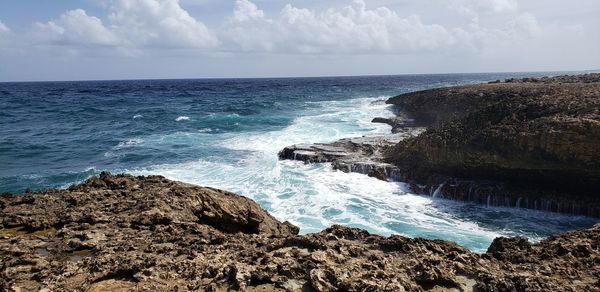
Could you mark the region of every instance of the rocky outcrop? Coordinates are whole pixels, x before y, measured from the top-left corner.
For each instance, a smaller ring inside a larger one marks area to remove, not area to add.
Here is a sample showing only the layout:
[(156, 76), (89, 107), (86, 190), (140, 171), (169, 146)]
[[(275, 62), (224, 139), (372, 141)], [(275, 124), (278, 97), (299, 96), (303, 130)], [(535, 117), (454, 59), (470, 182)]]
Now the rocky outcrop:
[(465, 86), (433, 89), (405, 94), (391, 98), (386, 102), (396, 105), (399, 116), (392, 118), (374, 118), (372, 122), (389, 124), (394, 134), (374, 137), (349, 138), (326, 144), (305, 144), (288, 146), (279, 153), (280, 159), (300, 160), (307, 163), (331, 162), (334, 168), (347, 172), (358, 172), (381, 179), (407, 182), (415, 193), (494, 206), (525, 208), (570, 214), (600, 217), (600, 199), (597, 194), (600, 187), (600, 151), (596, 148), (600, 143), (600, 73), (586, 75), (515, 79)]
[(318, 163), (331, 162), (334, 169), (336, 169), (346, 172), (356, 172), (379, 178), (383, 180), (392, 179), (396, 179), (397, 167), (384, 161), (384, 151), (389, 148), (395, 145), (400, 141), (408, 137), (415, 136), (422, 132), (425, 129), (414, 127), (405, 127), (393, 134), (378, 136), (367, 136), (341, 139), (332, 143), (299, 144), (288, 146), (278, 153), (280, 159), (297, 160), (303, 161), (306, 163)]
[(412, 128), (416, 128), (417, 126), (414, 120), (407, 115), (403, 112), (399, 112), (396, 117), (387, 118), (381, 117), (376, 117), (370, 122), (375, 123), (381, 123), (390, 125), (392, 127), (391, 132), (394, 134), (405, 132)]
[[(522, 206), (527, 201), (526, 207), (593, 216), (600, 216), (600, 198), (597, 193), (600, 186), (600, 94), (600, 74), (536, 79), (532, 78), (458, 87), (436, 89), (400, 95), (388, 101), (431, 125), (429, 129), (417, 137), (404, 140), (386, 152), (386, 162), (396, 165), (401, 170), (402, 176), (414, 186), (425, 185), (425, 189), (437, 188), (443, 184), (441, 195), (451, 198), (469, 198), (474, 187), (478, 189), (480, 185), (494, 185), (484, 196), (486, 202), (494, 201), (501, 205)], [(482, 201), (481, 196), (476, 194), (477, 201)]]
[(171, 181), (159, 176), (138, 177), (104, 173), (68, 190), (52, 190), (15, 196), (7, 194), (0, 198), (0, 289), (10, 291), (50, 290), (55, 291), (205, 290), (212, 291), (242, 290), (249, 291), (475, 291), (588, 291), (598, 289), (600, 282), (600, 225), (588, 230), (577, 231), (555, 236), (534, 245), (521, 238), (500, 238), (495, 240), (486, 254), (475, 254), (454, 243), (438, 240), (413, 239), (397, 235), (386, 237), (370, 234), (363, 230), (335, 225), (317, 234), (297, 235), (298, 229), (290, 223), (280, 223), (251, 200), (228, 192)]

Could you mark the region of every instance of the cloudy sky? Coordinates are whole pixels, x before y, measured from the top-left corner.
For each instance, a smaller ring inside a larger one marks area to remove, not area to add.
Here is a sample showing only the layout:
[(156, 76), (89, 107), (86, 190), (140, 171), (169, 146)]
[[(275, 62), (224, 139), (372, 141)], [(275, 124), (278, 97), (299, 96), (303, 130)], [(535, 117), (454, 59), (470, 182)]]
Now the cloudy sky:
[(305, 76), (427, 73), (578, 70), (600, 69), (600, 0), (335, 0), (331, 1), (249, 0), (226, 1), (222, 0), (70, 0), (58, 1), (36, 0), (0, 1), (0, 81), (165, 78)]

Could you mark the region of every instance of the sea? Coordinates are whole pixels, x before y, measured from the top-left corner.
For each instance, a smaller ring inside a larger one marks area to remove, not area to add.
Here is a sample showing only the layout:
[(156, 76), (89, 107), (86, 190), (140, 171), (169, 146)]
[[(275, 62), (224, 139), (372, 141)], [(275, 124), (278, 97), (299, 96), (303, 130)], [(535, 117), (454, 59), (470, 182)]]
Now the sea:
[(395, 108), (382, 102), (389, 97), (408, 92), (439, 87), (478, 83), (500, 79), (561, 74), (554, 72), (531, 73), (448, 74), (302, 78), (146, 80), (42, 82), (0, 83), (0, 192), (22, 193), (27, 189), (65, 188), (104, 171), (142, 175), (159, 174), (171, 179), (228, 190), (253, 199), (277, 218), (298, 225), (302, 233), (318, 232), (335, 223), (365, 229), (369, 232), (384, 235), (399, 234), (413, 237), (452, 240), (476, 252), (484, 252), (496, 236), (522, 236), (536, 242), (557, 232), (590, 227), (597, 219), (513, 208), (490, 207), (415, 194), (401, 182), (386, 182), (360, 174), (333, 170), (330, 164), (305, 164), (300, 161), (279, 161), (276, 153), (286, 146), (299, 143), (331, 142), (341, 138), (389, 133), (390, 126), (369, 122), (375, 117), (393, 117)]

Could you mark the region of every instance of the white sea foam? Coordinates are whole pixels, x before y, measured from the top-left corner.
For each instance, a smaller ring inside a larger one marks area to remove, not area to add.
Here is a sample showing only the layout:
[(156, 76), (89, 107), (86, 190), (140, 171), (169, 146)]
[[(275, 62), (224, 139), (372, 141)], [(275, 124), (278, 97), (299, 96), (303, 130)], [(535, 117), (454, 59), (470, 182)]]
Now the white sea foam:
[(143, 115), (139, 114), (137, 114), (133, 116), (133, 119), (138, 119), (143, 117)]
[[(333, 170), (330, 164), (306, 164), (296, 161), (278, 161), (277, 152), (285, 146), (298, 143), (328, 142), (345, 137), (389, 133), (389, 125), (370, 123), (372, 117), (393, 115), (388, 105), (372, 102), (377, 99), (365, 98), (343, 101), (318, 102), (287, 127), (276, 131), (260, 132), (227, 133), (211, 135), (202, 133), (175, 133), (164, 136), (144, 137), (145, 143), (159, 146), (163, 143), (179, 143), (186, 142), (192, 145), (204, 143), (229, 149), (240, 156), (214, 159), (205, 158), (184, 163), (156, 165), (145, 169), (129, 170), (141, 174), (160, 174), (172, 179), (229, 190), (253, 198), (280, 220), (288, 220), (300, 226), (302, 233), (315, 232), (335, 223), (364, 228), (372, 232), (387, 235), (394, 233), (416, 236), (454, 240), (476, 251), (484, 251), (494, 237), (502, 235), (521, 235), (519, 224), (536, 224), (524, 218), (541, 216), (541, 222), (548, 222), (548, 218), (529, 210), (519, 223), (502, 222), (507, 228), (485, 223), (493, 218), (496, 222), (520, 216), (520, 210), (506, 210), (473, 205), (436, 198), (420, 196), (408, 193), (406, 185), (381, 181), (364, 175)], [(537, 240), (536, 234), (528, 234), (530, 239)], [(540, 225), (534, 228), (549, 228)]]
[(190, 120), (190, 117), (186, 116), (180, 116), (178, 117), (174, 120), (178, 122), (181, 121), (185, 121)]
[(90, 166), (81, 171), (70, 171), (66, 173), (68, 174), (75, 175), (79, 176), (79, 178), (74, 180), (74, 181), (64, 184), (58, 187), (60, 189), (66, 189), (73, 185), (81, 184), (87, 180), (90, 174), (97, 172), (97, 170), (95, 166)]
[(94, 166), (90, 166), (88, 167), (83, 171), (86, 172), (92, 172), (96, 171), (96, 167)]
[(144, 140), (140, 138), (133, 138), (125, 141), (120, 142), (112, 149), (121, 149), (136, 146), (140, 145), (144, 143)]
[(144, 145), (146, 141), (144, 139), (140, 138), (131, 138), (120, 142), (110, 150), (104, 153), (103, 157), (112, 158), (119, 157), (123, 156), (123, 155), (122, 151), (130, 148)]
[(222, 141), (221, 145), (229, 149), (258, 151), (268, 153), (276, 153), (284, 147), (292, 144), (305, 143), (331, 142), (343, 138), (355, 136), (382, 134), (389, 133), (390, 127), (384, 124), (371, 123), (372, 118), (376, 116), (388, 117), (393, 115), (389, 105), (370, 105), (374, 98), (363, 98), (345, 101), (328, 101), (315, 103), (315, 110), (297, 118), (290, 126), (278, 131), (255, 133), (243, 133), (232, 138)]

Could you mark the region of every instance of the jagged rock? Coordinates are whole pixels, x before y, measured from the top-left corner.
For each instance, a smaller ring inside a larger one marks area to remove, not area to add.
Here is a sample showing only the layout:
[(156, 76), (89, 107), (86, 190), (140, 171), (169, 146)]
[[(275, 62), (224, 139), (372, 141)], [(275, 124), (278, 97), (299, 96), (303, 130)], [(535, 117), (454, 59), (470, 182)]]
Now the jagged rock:
[[(392, 98), (388, 101), (421, 120), (429, 122), (432, 127), (417, 137), (404, 140), (387, 152), (385, 161), (396, 165), (406, 180), (432, 188), (451, 180), (468, 181), (477, 188), (477, 183), (496, 184), (501, 191), (490, 193), (493, 205), (521, 205), (526, 198), (529, 203), (526, 207), (544, 210), (593, 216), (600, 216), (600, 198), (596, 195), (600, 185), (600, 106), (600, 73), (574, 76), (562, 76), (553, 78), (510, 80), (504, 82), (435, 89), (405, 94)], [(465, 188), (445, 187), (443, 191), (445, 197), (466, 197)], [(453, 185), (465, 184), (460, 182)]]
[(0, 212), (0, 289), (17, 291), (30, 290), (70, 291), (191, 290), (225, 291), (230, 290), (265, 291), (419, 291), (428, 290), (443, 291), (504, 290), (527, 291), (587, 291), (597, 289), (600, 277), (600, 224), (591, 229), (554, 236), (534, 245), (522, 239), (496, 239), (486, 254), (476, 254), (454, 243), (438, 240), (413, 239), (397, 235), (386, 237), (371, 234), (363, 230), (335, 225), (317, 234), (297, 235), (298, 229), (289, 223), (280, 223), (249, 199), (226, 192), (168, 180), (160, 176), (137, 177), (104, 173), (68, 190), (55, 190), (0, 198), (2, 205)]
[(338, 169), (346, 172), (356, 172), (366, 174), (384, 180), (395, 179), (396, 166), (383, 161), (383, 154), (386, 149), (393, 146), (401, 140), (411, 136), (416, 136), (425, 129), (417, 127), (409, 127), (402, 130), (395, 134), (378, 136), (368, 136), (348, 138), (341, 139), (332, 143), (300, 144), (288, 146), (279, 152), (279, 159), (299, 160), (308, 163), (316, 163), (331, 162), (334, 169)]
[(415, 127), (415, 121), (406, 115), (401, 112), (396, 117), (388, 118), (376, 117), (370, 122), (375, 123), (382, 123), (390, 125), (392, 127), (391, 132), (394, 134), (403, 132), (410, 128)]
[[(600, 144), (599, 95), (600, 73), (587, 75), (516, 79), (486, 84), (434, 89), (410, 93), (391, 98), (387, 102), (398, 106), (398, 116), (393, 118), (375, 117), (372, 122), (390, 124), (396, 134), (372, 137), (347, 138), (328, 144), (305, 144), (288, 146), (279, 153), (280, 159), (300, 160), (308, 163), (331, 162), (334, 168), (347, 172), (357, 172), (381, 179), (407, 182), (414, 193), (494, 206), (525, 208), (579, 215), (600, 217), (600, 199), (595, 195), (600, 186), (600, 153), (595, 146)], [(430, 126), (425, 132), (424, 125)]]

